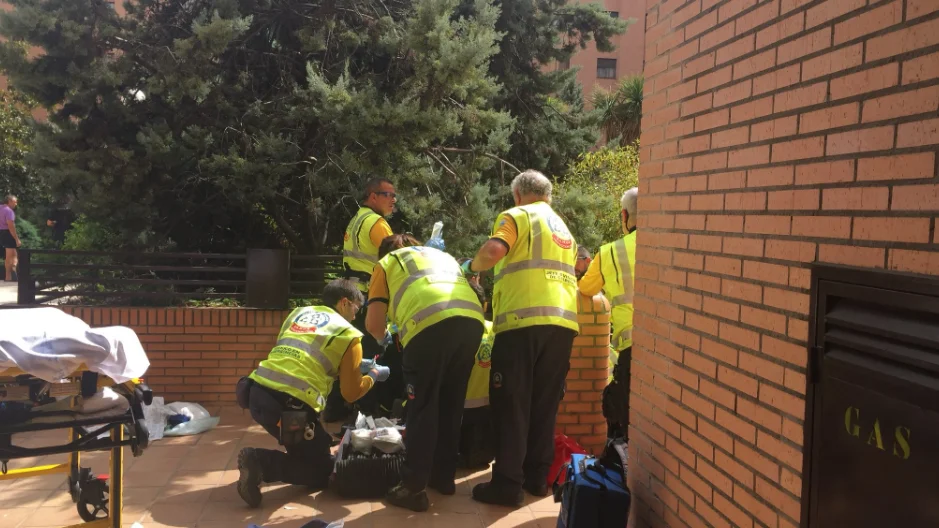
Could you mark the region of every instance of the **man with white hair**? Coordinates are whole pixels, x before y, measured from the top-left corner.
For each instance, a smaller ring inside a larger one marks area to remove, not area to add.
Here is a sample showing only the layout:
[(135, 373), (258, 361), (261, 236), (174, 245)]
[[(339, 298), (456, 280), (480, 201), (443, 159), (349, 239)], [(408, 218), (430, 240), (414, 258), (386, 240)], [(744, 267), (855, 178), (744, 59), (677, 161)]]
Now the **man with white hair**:
[(624, 237), (602, 246), (591, 263), (585, 275), (579, 280), (578, 287), (581, 293), (588, 296), (594, 296), (602, 290), (612, 305), (612, 347), (618, 354), (613, 380), (604, 395), (604, 414), (608, 421), (608, 437), (628, 436), (629, 369), (632, 342), (634, 277), (636, 245), (636, 229), (638, 188), (632, 187), (622, 194), (620, 217)]
[(565, 223), (550, 207), (552, 183), (540, 172), (529, 170), (516, 176), (511, 185), (515, 206), (497, 216), (492, 234), (473, 259), (463, 263), (464, 272), (469, 275), (494, 268), (495, 284), (492, 302), (495, 337), (491, 355), (490, 398), (495, 444), (495, 461), (492, 480), (473, 489), (473, 498), (484, 503), (517, 506), (523, 502), (523, 489), (536, 496), (546, 496), (548, 472), (554, 457), (553, 440), (556, 416), (569, 366), (573, 341), (578, 332), (575, 267), (577, 246)]

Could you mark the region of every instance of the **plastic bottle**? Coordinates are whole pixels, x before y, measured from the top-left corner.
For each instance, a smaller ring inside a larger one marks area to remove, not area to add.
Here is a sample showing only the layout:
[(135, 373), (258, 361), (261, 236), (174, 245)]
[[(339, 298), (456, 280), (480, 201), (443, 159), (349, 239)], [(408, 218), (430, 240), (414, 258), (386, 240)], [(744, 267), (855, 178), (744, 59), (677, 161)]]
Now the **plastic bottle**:
[(444, 240), (442, 236), (443, 222), (438, 220), (433, 227), (431, 236), (425, 245), (428, 247), (434, 248), (442, 251), (445, 249), (445, 245)]

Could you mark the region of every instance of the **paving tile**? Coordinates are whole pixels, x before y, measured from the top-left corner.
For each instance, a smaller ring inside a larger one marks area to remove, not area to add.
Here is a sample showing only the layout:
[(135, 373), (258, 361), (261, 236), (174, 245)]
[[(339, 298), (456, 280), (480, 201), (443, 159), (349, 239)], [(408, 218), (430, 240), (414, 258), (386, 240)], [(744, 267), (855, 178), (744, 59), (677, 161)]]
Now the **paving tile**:
[[(281, 484), (264, 485), (262, 506), (250, 510), (237, 495), (237, 451), (246, 446), (280, 449), (277, 441), (243, 414), (222, 410), (222, 423), (218, 428), (202, 435), (167, 438), (156, 442), (139, 458), (125, 458), (125, 495), (122, 525), (128, 528), (138, 519), (147, 528), (242, 528), (252, 523), (269, 528), (299, 528), (315, 517), (329, 522), (344, 518), (346, 528), (478, 528), (486, 526), (517, 528), (555, 528), (558, 509), (552, 498), (526, 497), (524, 505), (517, 509), (487, 505), (471, 500), (471, 489), (477, 484), (490, 481), (490, 470), (458, 472), (456, 496), (444, 496), (430, 490), (431, 509), (423, 514), (386, 505), (379, 500), (346, 500), (329, 491), (313, 492), (304, 487)], [(67, 493), (64, 474), (0, 482), (0, 528), (58, 527), (79, 521), (75, 507)], [(82, 453), (82, 466), (91, 466), (98, 474), (107, 473), (108, 453)], [(25, 436), (21, 440), (32, 445), (42, 445), (62, 440), (54, 435), (42, 434), (35, 437)], [(67, 457), (60, 455), (21, 461), (24, 466), (64, 461)]]

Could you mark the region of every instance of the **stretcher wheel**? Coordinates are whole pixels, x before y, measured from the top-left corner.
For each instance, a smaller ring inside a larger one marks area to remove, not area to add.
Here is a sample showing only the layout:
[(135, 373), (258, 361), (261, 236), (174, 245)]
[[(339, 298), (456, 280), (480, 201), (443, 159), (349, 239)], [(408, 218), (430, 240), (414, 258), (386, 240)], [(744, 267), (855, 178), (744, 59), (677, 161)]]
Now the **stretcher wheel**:
[(77, 512), (83, 521), (89, 522), (108, 517), (109, 513), (108, 506), (108, 496), (109, 490), (106, 476), (93, 477), (89, 472), (90, 479), (82, 482), (80, 486), (79, 497), (77, 503)]

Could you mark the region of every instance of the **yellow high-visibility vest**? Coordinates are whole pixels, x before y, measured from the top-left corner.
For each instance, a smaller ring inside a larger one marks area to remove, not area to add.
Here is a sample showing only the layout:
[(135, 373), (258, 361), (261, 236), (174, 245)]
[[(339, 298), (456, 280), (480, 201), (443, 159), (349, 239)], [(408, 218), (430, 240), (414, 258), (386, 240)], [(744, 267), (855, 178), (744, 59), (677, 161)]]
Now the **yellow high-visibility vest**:
[(433, 248), (417, 246), (398, 249), (385, 256), (379, 263), (385, 273), (389, 290), (388, 319), (398, 327), (398, 335), (403, 346), (407, 346), (410, 340), (431, 325), (451, 317), (464, 316), (483, 322), (482, 307), (476, 294), (467, 283), (456, 260), (448, 254)]
[(612, 346), (619, 352), (632, 345), (634, 277), (636, 246), (636, 230), (622, 238), (602, 246), (599, 253), (601, 261), (601, 271), (604, 281), (604, 294), (610, 302), (612, 307), (611, 317), (612, 323)]
[[(370, 236), (371, 228), (383, 217), (368, 207), (361, 207), (349, 223), (344, 234), (343, 253), (343, 264), (345, 268), (357, 273), (370, 276), (378, 259), (379, 248), (372, 243)], [(368, 282), (360, 280), (360, 288), (363, 292), (368, 290)]]
[(489, 381), (491, 365), (491, 353), (495, 335), (492, 322), (484, 321), (485, 327), (481, 342), (477, 352), (467, 387), (466, 398), (464, 408), (477, 408), (489, 405)]
[(285, 393), (305, 403), (320, 413), (325, 407), (326, 399), (339, 373), (339, 367), (343, 356), (350, 345), (361, 339), (362, 334), (340, 315), (327, 306), (309, 306), (294, 309), (283, 324), (275, 346), (267, 357), (250, 376), (256, 382), (271, 389)]
[[(579, 332), (577, 317), (577, 288), (574, 268), (576, 260), (576, 247), (573, 238), (563, 220), (544, 201), (513, 208), (505, 212), (515, 221), (518, 234), (516, 242), (506, 255), (495, 267), (495, 284), (493, 298), (494, 327), (497, 334), (505, 331), (538, 325), (557, 325)], [(499, 228), (498, 224), (493, 227), (493, 233)]]

